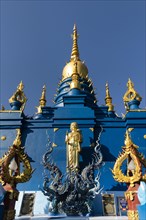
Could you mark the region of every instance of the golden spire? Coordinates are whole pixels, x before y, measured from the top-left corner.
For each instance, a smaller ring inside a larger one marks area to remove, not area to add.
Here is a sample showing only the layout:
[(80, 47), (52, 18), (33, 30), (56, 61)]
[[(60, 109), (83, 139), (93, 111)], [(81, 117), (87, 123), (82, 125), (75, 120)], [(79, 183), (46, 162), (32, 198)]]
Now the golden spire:
[(37, 113), (42, 113), (42, 106), (43, 108), (46, 104), (46, 87), (44, 84), (41, 97), (39, 100), (39, 105), (40, 106), (36, 107), (38, 111)]
[(46, 86), (44, 84), (41, 97), (39, 101), (40, 106), (43, 107), (46, 105)]
[(74, 89), (75, 88), (80, 90), (81, 88), (81, 86), (79, 80), (79, 75), (77, 69), (77, 62), (74, 62), (74, 67), (73, 72), (71, 78), (72, 76), (72, 81), (70, 85), (70, 89)]
[(71, 57), (70, 61), (74, 60), (78, 61), (77, 60), (79, 61), (80, 60), (79, 55), (78, 45), (77, 40), (78, 36), (77, 32), (77, 28), (75, 24), (74, 24), (72, 37), (73, 39), (73, 44), (72, 48)]
[(140, 95), (138, 94), (134, 88), (134, 84), (131, 80), (130, 77), (127, 83), (127, 88), (128, 88), (124, 96), (123, 97), (123, 101), (126, 102), (124, 103), (129, 102), (135, 99), (136, 100), (141, 101), (142, 99)]
[(114, 111), (114, 107), (112, 103), (112, 99), (110, 95), (108, 83), (106, 83), (106, 93), (105, 102), (107, 107), (108, 105), (108, 111)]

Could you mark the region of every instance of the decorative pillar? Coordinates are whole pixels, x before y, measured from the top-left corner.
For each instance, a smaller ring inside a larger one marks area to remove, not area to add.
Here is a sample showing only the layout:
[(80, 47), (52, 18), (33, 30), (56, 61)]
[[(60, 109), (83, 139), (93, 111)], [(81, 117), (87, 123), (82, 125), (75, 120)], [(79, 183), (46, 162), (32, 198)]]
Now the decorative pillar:
[[(29, 159), (26, 153), (24, 153), (24, 147), (22, 147), (21, 142), (21, 133), (20, 129), (17, 129), (17, 134), (12, 146), (11, 145), (8, 151), (0, 160), (1, 171), (0, 172), (0, 182), (1, 182), (6, 193), (5, 192), (4, 201), (4, 213), (3, 220), (14, 220), (15, 218), (15, 203), (18, 199), (19, 192), (16, 188), (18, 183), (23, 183), (28, 181), (31, 177), (33, 171), (32, 170)], [(20, 172), (20, 163), (23, 163), (24, 168), (22, 172)]]
[[(125, 193), (125, 197), (127, 201), (128, 205), (128, 213), (127, 211), (128, 216), (128, 220), (139, 220), (139, 217), (137, 207), (140, 203), (139, 199), (138, 198), (138, 190), (140, 183), (140, 181), (146, 181), (146, 173), (144, 176), (142, 173), (142, 164), (145, 168), (146, 166), (146, 161), (141, 153), (138, 152), (138, 146), (133, 143), (130, 136), (130, 132), (134, 129), (133, 128), (129, 128), (126, 132), (125, 137), (125, 146), (122, 146), (123, 150), (118, 157), (115, 163), (114, 167), (112, 171), (114, 179), (119, 182), (127, 183), (128, 187), (127, 191)], [(127, 171), (126, 175), (122, 172), (121, 167), (123, 163), (126, 159), (127, 161), (127, 168), (126, 166)]]

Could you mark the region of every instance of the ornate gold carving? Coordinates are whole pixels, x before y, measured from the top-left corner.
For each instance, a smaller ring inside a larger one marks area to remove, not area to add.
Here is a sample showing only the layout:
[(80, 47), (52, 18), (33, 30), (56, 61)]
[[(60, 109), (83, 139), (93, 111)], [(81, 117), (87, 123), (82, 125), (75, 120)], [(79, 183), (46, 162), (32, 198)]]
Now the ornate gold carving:
[(79, 167), (79, 154), (81, 150), (81, 146), (80, 145), (82, 141), (82, 137), (81, 132), (78, 128), (78, 124), (76, 122), (72, 122), (70, 125), (70, 128), (71, 132), (66, 134), (65, 143), (66, 141), (67, 149), (67, 170), (70, 171), (78, 171)]
[[(134, 183), (140, 180), (142, 177), (141, 165), (137, 150), (138, 146), (135, 145), (132, 141), (130, 137), (130, 131), (132, 131), (132, 129), (130, 127), (126, 132), (125, 142), (125, 146), (123, 147), (123, 151), (118, 157), (116, 161), (113, 169), (112, 172), (116, 181), (121, 182), (130, 183), (131, 188), (133, 185), (134, 187)], [(122, 170), (120, 169), (123, 163), (126, 159), (129, 160), (129, 167), (131, 162), (133, 166), (133, 168), (128, 168), (127, 172), (127, 176), (123, 174)]]
[(11, 103), (15, 101), (18, 101), (22, 103), (21, 109), (23, 112), (27, 99), (23, 91), (24, 87), (23, 83), (21, 82), (23, 81), (21, 81), (17, 88), (16, 92), (15, 92), (9, 100), (9, 103)]
[(127, 211), (128, 219), (129, 220), (139, 220), (139, 218), (138, 211), (136, 210), (129, 210)]
[(127, 83), (127, 88), (128, 88), (124, 96), (123, 95), (123, 100), (125, 103), (126, 105), (126, 103), (131, 101), (135, 99), (136, 100), (141, 101), (142, 99), (140, 95), (138, 94), (134, 88), (134, 85), (132, 81), (131, 80), (130, 78)]
[(133, 201), (135, 196), (137, 193), (137, 191), (127, 191), (126, 190), (125, 195), (126, 200), (130, 200)]
[[(5, 153), (5, 154), (0, 161), (0, 165), (2, 169), (2, 175), (0, 178), (0, 182), (10, 183), (12, 186), (18, 183), (22, 183), (28, 181), (31, 177), (33, 171), (32, 170), (27, 154), (24, 153), (24, 147), (21, 146), (21, 133), (20, 129), (15, 129), (17, 130), (17, 134), (12, 146), (9, 149), (7, 153)], [(12, 160), (17, 160), (17, 167), (19, 167), (19, 163), (22, 162), (23, 164), (24, 170), (20, 173), (19, 169), (13, 170), (10, 166)]]
[(54, 128), (54, 132), (57, 132), (59, 129), (60, 128)]
[(106, 93), (105, 102), (107, 107), (108, 105), (108, 111), (114, 111), (114, 107), (112, 103), (112, 99), (110, 95), (108, 83), (106, 83)]
[(6, 140), (6, 136), (1, 136), (1, 140), (3, 141)]
[(70, 89), (79, 89), (80, 91), (81, 87), (79, 80), (79, 75), (77, 71), (77, 62), (74, 62), (74, 67), (72, 75), (72, 81), (70, 85)]

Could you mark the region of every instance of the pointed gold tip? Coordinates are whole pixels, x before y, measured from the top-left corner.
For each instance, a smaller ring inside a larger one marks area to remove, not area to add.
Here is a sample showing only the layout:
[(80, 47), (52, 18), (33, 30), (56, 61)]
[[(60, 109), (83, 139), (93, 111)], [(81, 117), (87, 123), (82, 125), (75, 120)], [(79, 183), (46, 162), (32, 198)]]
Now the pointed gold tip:
[(106, 92), (105, 103), (107, 107), (108, 105), (108, 111), (114, 111), (114, 107), (112, 103), (112, 99), (110, 95), (109, 86), (107, 81), (106, 84)]
[(71, 62), (73, 60), (80, 60), (79, 55), (78, 45), (77, 41), (78, 37), (76, 24), (74, 24), (72, 37), (73, 39), (73, 43), (71, 55), (71, 60), (70, 58)]
[(41, 97), (39, 101), (41, 107), (44, 107), (46, 104), (46, 86), (44, 84)]

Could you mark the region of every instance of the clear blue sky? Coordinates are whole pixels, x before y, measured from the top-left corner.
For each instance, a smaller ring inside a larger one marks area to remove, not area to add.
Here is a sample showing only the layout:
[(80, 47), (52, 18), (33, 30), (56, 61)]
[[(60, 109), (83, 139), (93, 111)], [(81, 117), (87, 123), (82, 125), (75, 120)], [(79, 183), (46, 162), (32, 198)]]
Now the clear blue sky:
[(100, 1), (96, 0), (76, 1), (34, 0), (30, 1), (20, 0), (15, 1), (1, 0), (1, 55), (0, 59), (1, 63), (0, 74), (1, 75), (0, 82), (1, 102), (6, 109), (10, 109), (8, 100), (16, 89), (18, 84), (22, 80), (25, 86), (24, 90), (28, 99), (25, 110), (26, 115), (33, 115), (36, 111), (35, 106), (38, 106), (39, 100), (42, 90), (43, 85), (46, 84), (47, 90), (47, 106), (53, 106), (52, 101), (62, 74), (62, 70), (66, 63), (70, 58), (72, 43), (71, 34), (74, 23), (77, 23), (78, 32), (80, 36), (78, 41), (81, 60), (85, 60), (87, 66), (89, 71), (89, 76), (93, 81), (97, 95), (98, 105), (104, 104), (105, 92), (105, 82), (109, 82), (110, 91), (116, 111), (120, 115), (125, 112), (124, 106), (122, 98), (127, 89), (126, 84), (129, 76), (135, 85), (135, 88), (143, 98), (140, 106), (144, 108), (146, 105), (145, 97), (146, 91), (146, 75), (145, 70), (146, 58), (145, 53), (146, 47), (145, 43), (146, 39), (146, 23), (145, 18), (146, 2), (142, 0), (130, 0)]

